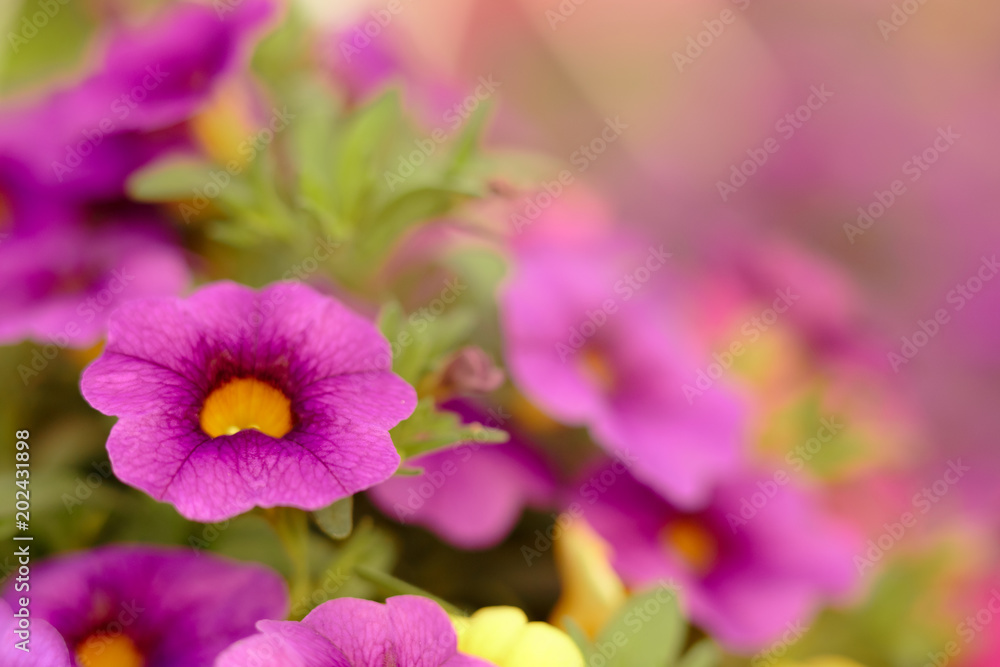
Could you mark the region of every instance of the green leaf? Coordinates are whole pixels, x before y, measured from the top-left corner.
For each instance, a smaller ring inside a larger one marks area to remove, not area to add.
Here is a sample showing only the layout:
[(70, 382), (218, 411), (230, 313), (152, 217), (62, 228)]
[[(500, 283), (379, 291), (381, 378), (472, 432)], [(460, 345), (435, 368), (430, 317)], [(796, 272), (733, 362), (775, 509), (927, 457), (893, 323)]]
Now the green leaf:
[(330, 180), (339, 188), (342, 217), (352, 224), (362, 221), (377, 178), (381, 178), (377, 168), (384, 158), (402, 124), (401, 106), (398, 93), (390, 91), (373, 102), (354, 117), (344, 136), (336, 164), (336, 169)]
[(131, 198), (138, 201), (156, 203), (186, 200), (192, 198), (198, 190), (211, 182), (211, 175), (214, 167), (212, 163), (205, 160), (188, 156), (179, 156), (175, 155), (164, 158), (142, 168), (131, 175), (126, 184), (126, 190)]
[(615, 646), (617, 651), (608, 659), (608, 667), (663, 667), (674, 664), (683, 645), (687, 632), (686, 622), (680, 611), (675, 591), (665, 585), (655, 589), (632, 596), (623, 606), (602, 631), (596, 642), (597, 646)]
[(479, 423), (463, 424), (456, 413), (437, 409), (432, 398), (424, 398), (419, 401), (413, 415), (390, 431), (392, 439), (403, 460), (453, 445), (468, 442), (475, 442), (479, 444), (494, 444), (506, 442), (510, 437), (506, 431), (485, 427)]
[(677, 667), (715, 667), (721, 659), (721, 655), (719, 650), (715, 643), (706, 638), (695, 644), (683, 657), (677, 664)]
[(353, 525), (353, 496), (348, 496), (327, 507), (312, 513), (315, 522), (322, 531), (333, 539), (339, 540), (347, 538), (351, 533)]
[(462, 129), (452, 148), (450, 158), (450, 164), (446, 173), (449, 179), (455, 178), (468, 164), (476, 153), (484, 129), (492, 107), (491, 102), (487, 101), (478, 106)]
[(566, 632), (578, 647), (583, 655), (586, 664), (591, 664), (591, 658), (595, 652), (593, 642), (589, 639), (584, 631), (574, 619), (570, 616), (566, 616), (560, 621)]
[(387, 202), (374, 216), (372, 226), (368, 230), (359, 250), (367, 259), (377, 262), (392, 248), (396, 241), (416, 223), (438, 218), (452, 210), (460, 203), (477, 196), (477, 193), (457, 190), (441, 187), (421, 187), (404, 192)]

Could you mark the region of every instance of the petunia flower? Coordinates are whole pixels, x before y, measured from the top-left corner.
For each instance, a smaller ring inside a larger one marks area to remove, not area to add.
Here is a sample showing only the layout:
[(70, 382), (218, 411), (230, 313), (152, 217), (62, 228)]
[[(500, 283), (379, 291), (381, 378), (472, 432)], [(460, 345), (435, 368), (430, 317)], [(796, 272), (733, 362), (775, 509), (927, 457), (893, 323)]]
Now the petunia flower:
[(260, 621), (257, 634), (236, 643), (221, 654), (215, 663), (215, 667), (368, 667), (488, 667), (490, 663), (458, 653), (456, 634), (446, 613), (433, 601), (419, 596), (398, 596), (387, 599), (384, 605), (368, 600), (341, 598), (325, 602), (312, 611), (300, 622)]
[(413, 412), (416, 402), (415, 390), (391, 372), (390, 346), (373, 325), (335, 300), (298, 283), (276, 283), (259, 291), (224, 281), (201, 288), (188, 298), (137, 299), (124, 305), (111, 316), (107, 346), (101, 356), (85, 370), (80, 384), (84, 397), (101, 412), (121, 417), (109, 435), (107, 449), (116, 476), (159, 500), (171, 503), (187, 518), (207, 522), (230, 518), (253, 507), (291, 506), (316, 511), (392, 476), (401, 461), (387, 431)]
[(557, 628), (542, 622), (529, 622), (524, 612), (516, 607), (489, 607), (477, 611), (470, 618), (452, 618), (459, 635), (458, 647), (461, 652), (486, 659), (498, 667), (584, 667), (583, 654), (570, 637)]
[(857, 582), (852, 559), (858, 545), (854, 533), (815, 507), (808, 496), (792, 487), (789, 479), (735, 479), (715, 489), (707, 506), (695, 512), (685, 511), (619, 469), (608, 466), (588, 478), (600, 482), (600, 487), (581, 485), (582, 490), (569, 508), (585, 520), (612, 547), (612, 564), (630, 588), (664, 580), (675, 581), (692, 619), (727, 646), (737, 650), (755, 650), (784, 633), (789, 623), (805, 623), (822, 602), (847, 595)]
[[(119, 305), (130, 298), (174, 295), (187, 286), (189, 277), (185, 258), (172, 242), (171, 235), (140, 213), (122, 215), (117, 224), (94, 227), (84, 224), (63, 224), (45, 227), (34, 232), (13, 235), (0, 244), (0, 282), (9, 286), (0, 296), (0, 343), (11, 343), (26, 338), (60, 347), (87, 348), (103, 337), (108, 315)], [(38, 369), (22, 370), (28, 376)]]
[[(472, 442), (409, 459), (407, 464), (424, 470), (422, 474), (413, 476), (396, 476), (372, 488), (368, 493), (375, 505), (388, 515), (404, 523), (412, 523), (426, 527), (450, 543), (464, 549), (482, 549), (494, 546), (510, 533), (525, 506), (542, 508), (553, 501), (555, 486), (553, 475), (539, 455), (513, 433), (509, 442), (482, 446)], [(465, 422), (491, 423), (491, 415), (469, 402), (454, 400), (442, 404), (443, 408), (460, 414)]]
[(275, 9), (270, 0), (244, 0), (220, 16), (214, 7), (184, 1), (143, 25), (112, 32), (95, 71), (82, 81), (54, 93), (34, 105), (10, 111), (0, 119), (0, 146), (30, 166), (34, 177), (42, 183), (75, 200), (91, 200), (121, 196), (126, 176), (159, 153), (191, 143), (182, 124), (208, 101), (216, 83), (246, 63), (254, 35)]
[(507, 360), (512, 381), (537, 407), (566, 425), (587, 425), (593, 438), (613, 455), (636, 460), (633, 473), (676, 502), (692, 507), (705, 501), (712, 482), (733, 472), (739, 465), (746, 416), (741, 400), (724, 386), (692, 402), (682, 389), (697, 373), (699, 353), (678, 325), (665, 314), (663, 287), (669, 254), (661, 247), (637, 245), (630, 237), (602, 232), (599, 224), (587, 222), (594, 215), (570, 205), (554, 204), (513, 246), (514, 269), (499, 297)]
[[(67, 650), (81, 667), (141, 667), (146, 664), (167, 667), (201, 667), (210, 665), (219, 652), (233, 642), (250, 635), (257, 620), (284, 617), (288, 609), (287, 590), (279, 575), (263, 567), (179, 549), (138, 546), (112, 546), (57, 557), (34, 566), (31, 573), (30, 600), (32, 631), (32, 665), (61, 665)], [(16, 607), (21, 594), (10, 581), (3, 596), (7, 604)], [(11, 642), (5, 635), (4, 648)]]

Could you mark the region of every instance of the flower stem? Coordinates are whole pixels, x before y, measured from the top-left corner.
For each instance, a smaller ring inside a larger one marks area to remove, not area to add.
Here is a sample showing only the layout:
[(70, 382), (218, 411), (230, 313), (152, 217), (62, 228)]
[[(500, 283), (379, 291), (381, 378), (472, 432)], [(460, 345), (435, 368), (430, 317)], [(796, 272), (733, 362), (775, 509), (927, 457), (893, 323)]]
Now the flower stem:
[(292, 570), (290, 580), (290, 594), (293, 601), (306, 599), (310, 595), (311, 583), (308, 548), (309, 530), (307, 514), (303, 511), (292, 508), (279, 507), (265, 510), (265, 515), (278, 536), (292, 564)]

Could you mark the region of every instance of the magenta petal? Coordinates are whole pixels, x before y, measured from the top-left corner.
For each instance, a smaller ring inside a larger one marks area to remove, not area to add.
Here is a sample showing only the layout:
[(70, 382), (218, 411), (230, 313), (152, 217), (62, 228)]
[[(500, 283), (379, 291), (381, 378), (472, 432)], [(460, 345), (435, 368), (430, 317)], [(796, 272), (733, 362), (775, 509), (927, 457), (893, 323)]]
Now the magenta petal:
[(355, 667), (329, 640), (302, 623), (278, 621), (261, 621), (257, 626), (261, 633), (235, 643), (221, 654), (214, 663), (215, 667), (246, 667), (251, 664), (260, 667)]
[[(508, 442), (494, 445), (483, 445), (473, 442), (421, 456), (408, 461), (408, 465), (423, 469), (423, 474), (414, 476), (395, 476), (371, 489), (368, 494), (383, 512), (401, 522), (425, 526), (455, 546), (466, 549), (488, 548), (500, 542), (512, 529), (526, 506), (542, 508), (551, 502), (555, 493), (555, 479), (543, 459), (513, 432)], [(466, 423), (477, 422), (491, 424), (492, 417), (469, 402), (451, 401), (441, 407), (459, 414)]]
[(440, 667), (456, 653), (457, 636), (445, 612), (431, 600), (415, 596), (401, 596), (388, 599), (384, 605), (366, 600), (343, 598), (326, 602), (308, 615), (302, 622), (328, 638), (332, 643), (343, 651), (354, 665), (374, 665), (393, 664), (399, 667)]
[(61, 635), (46, 621), (33, 616), (30, 621), (30, 638), (25, 645), (27, 652), (15, 646), (23, 640), (14, 634), (18, 626), (18, 620), (14, 615), (14, 611), (4, 600), (0, 599), (0, 663), (5, 667), (71, 667), (68, 649)]

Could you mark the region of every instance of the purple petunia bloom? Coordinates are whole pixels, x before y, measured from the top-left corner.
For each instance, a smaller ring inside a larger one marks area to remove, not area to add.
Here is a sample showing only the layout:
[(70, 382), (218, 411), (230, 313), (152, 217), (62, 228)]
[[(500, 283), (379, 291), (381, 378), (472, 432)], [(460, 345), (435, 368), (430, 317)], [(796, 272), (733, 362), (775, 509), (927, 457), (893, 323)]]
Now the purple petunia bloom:
[(160, 500), (172, 503), (185, 518), (217, 522), (255, 507), (292, 506), (314, 511), (389, 478), (401, 462), (387, 431), (412, 413), (416, 403), (415, 390), (392, 372), (390, 346), (373, 325), (338, 302), (298, 283), (277, 283), (259, 291), (224, 281), (203, 287), (188, 298), (139, 299), (122, 306), (111, 316), (107, 346), (101, 356), (85, 370), (80, 384), (85, 398), (101, 412), (120, 417), (106, 444), (116, 476)]
[(125, 181), (134, 171), (165, 152), (195, 145), (185, 123), (208, 102), (216, 84), (246, 61), (253, 35), (275, 8), (271, 0), (246, 0), (220, 10), (195, 3), (181, 3), (146, 25), (111, 33), (97, 70), (82, 81), (38, 101), (0, 113), (0, 261), (7, 291), (0, 300), (0, 344), (30, 338), (59, 346), (87, 347), (102, 337), (107, 315), (118, 302), (131, 297), (176, 294), (188, 283), (184, 257), (169, 235), (152, 228), (167, 226), (153, 207), (125, 202)]
[[(281, 577), (264, 567), (178, 549), (137, 546), (112, 546), (56, 557), (32, 569), (30, 596), (32, 633), (30, 665), (58, 666), (72, 664), (66, 659), (67, 649), (75, 658), (74, 664), (158, 665), (164, 667), (199, 667), (209, 665), (226, 646), (252, 634), (256, 621), (283, 618), (288, 610), (287, 590)], [(11, 584), (4, 593), (5, 602), (17, 608), (20, 594)]]
[(489, 667), (490, 662), (458, 653), (456, 632), (447, 614), (433, 601), (419, 596), (398, 596), (387, 599), (384, 605), (368, 600), (342, 598), (329, 601), (317, 607), (300, 622), (262, 621), (258, 623), (258, 634), (238, 642), (221, 654), (214, 667), (245, 667), (252, 664), (261, 667), (406, 667)]
[(858, 545), (854, 532), (822, 513), (788, 478), (732, 480), (716, 489), (708, 506), (695, 512), (684, 511), (629, 475), (617, 462), (589, 476), (575, 502), (575, 510), (608, 542), (612, 550), (612, 564), (628, 586), (638, 587), (666, 579), (677, 584), (693, 620), (726, 645), (737, 650), (756, 650), (786, 632), (788, 623), (806, 623), (822, 601), (848, 594), (857, 581), (852, 559)]
[(711, 485), (739, 467), (745, 417), (743, 402), (723, 386), (692, 401), (682, 388), (695, 377), (699, 355), (663, 311), (661, 284), (667, 256), (662, 247), (644, 247), (625, 237), (606, 234), (593, 225), (573, 225), (577, 211), (561, 204), (553, 206), (515, 245), (513, 273), (499, 297), (508, 365), (512, 380), (530, 400), (554, 418), (568, 425), (587, 425), (594, 439), (613, 455), (637, 461), (633, 473), (681, 505), (694, 506), (705, 501)]
[(28, 338), (62, 347), (88, 347), (103, 337), (108, 314), (128, 298), (173, 295), (188, 285), (188, 270), (183, 256), (171, 242), (171, 236), (152, 222), (132, 214), (131, 219), (122, 217), (117, 224), (98, 227), (70, 224), (41, 229), (34, 233), (12, 236), (0, 244), (0, 282), (10, 287), (0, 295), (0, 344)]
[[(402, 522), (425, 526), (450, 543), (464, 549), (480, 549), (494, 546), (510, 532), (525, 506), (541, 508), (552, 502), (556, 483), (551, 472), (528, 444), (513, 434), (509, 442), (482, 446), (472, 442), (410, 459), (407, 464), (425, 470), (419, 476), (397, 476), (371, 489), (369, 495), (377, 506), (388, 515)], [(441, 406), (461, 415), (465, 423), (490, 423), (490, 416), (466, 401), (451, 401)]]
[(221, 15), (213, 7), (183, 2), (146, 25), (112, 33), (97, 71), (76, 85), (57, 92), (34, 107), (18, 109), (0, 120), (0, 147), (29, 165), (38, 182), (57, 189), (61, 196), (89, 200), (121, 196), (126, 176), (161, 152), (186, 144), (185, 132), (179, 126), (208, 101), (215, 84), (247, 59), (252, 35), (272, 13), (275, 6), (268, 0), (243, 0)]

